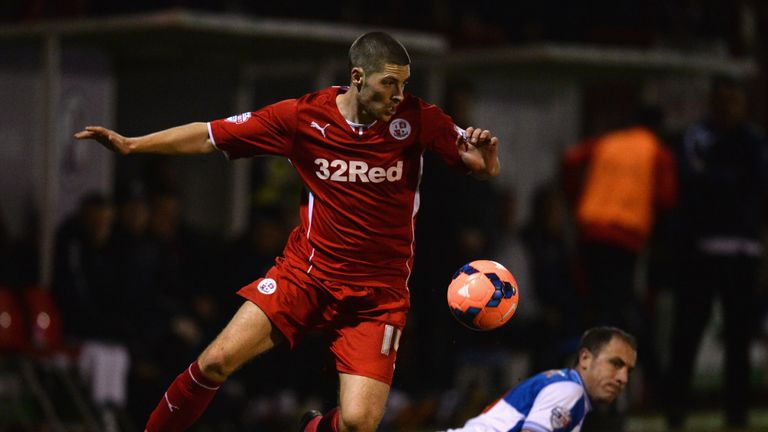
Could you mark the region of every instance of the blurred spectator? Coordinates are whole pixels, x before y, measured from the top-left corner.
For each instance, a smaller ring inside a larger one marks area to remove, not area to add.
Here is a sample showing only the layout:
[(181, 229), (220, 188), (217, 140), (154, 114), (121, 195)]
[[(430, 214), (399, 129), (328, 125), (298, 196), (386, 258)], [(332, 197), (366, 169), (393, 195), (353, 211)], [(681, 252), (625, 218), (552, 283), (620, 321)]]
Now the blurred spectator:
[[(138, 399), (132, 410), (136, 416), (144, 416), (156, 403), (157, 394), (163, 391), (163, 383), (173, 379), (179, 367), (178, 358), (195, 357), (202, 349), (205, 342), (214, 338), (234, 309), (236, 287), (229, 290), (222, 289), (213, 280), (223, 275), (225, 265), (222, 245), (185, 222), (183, 200), (172, 190), (174, 176), (170, 165), (158, 161), (158, 171), (166, 174), (158, 177), (167, 179), (156, 183), (147, 199), (149, 213), (146, 228), (147, 248), (147, 264), (136, 260), (135, 265), (147, 265), (149, 287), (134, 287), (140, 291), (143, 305), (140, 344), (136, 346), (139, 366), (136, 370), (133, 385)], [(240, 412), (231, 396), (241, 394), (237, 380), (232, 380), (219, 394), (203, 425), (213, 422), (222, 427), (231, 426), (240, 419), (233, 416), (233, 412)], [(142, 203), (136, 211), (142, 215), (144, 211)], [(145, 422), (145, 418), (135, 417), (138, 423)], [(131, 206), (130, 202), (125, 202), (126, 212)], [(230, 311), (221, 310), (230, 306)]]
[[(452, 216), (456, 223), (456, 229), (453, 233), (456, 243), (455, 247), (457, 263), (456, 267), (469, 261), (480, 259), (488, 259), (497, 248), (504, 245), (504, 241), (497, 237), (499, 224), (509, 225), (509, 234), (516, 235), (516, 213), (501, 216), (497, 200), (497, 185), (492, 182), (477, 182), (468, 177), (451, 176), (447, 181), (453, 182), (455, 186), (447, 188), (450, 195), (454, 198), (443, 203), (451, 206), (444, 212)], [(454, 82), (448, 87), (446, 104), (447, 110), (457, 125), (476, 124), (473, 114), (475, 95), (474, 89), (469, 82)], [(513, 207), (509, 210), (517, 210)]]
[[(496, 193), (493, 189), (480, 192), (469, 189), (467, 193), (460, 194), (468, 205), (463, 210), (475, 216), (461, 216), (457, 232), (457, 250), (460, 254), (460, 262), (465, 263), (481, 259), (488, 259), (496, 261), (507, 267), (514, 276), (520, 289), (521, 301), (525, 306), (518, 309), (513, 322), (492, 331), (478, 332), (461, 328), (456, 333), (456, 371), (452, 378), (453, 388), (444, 396), (438, 419), (440, 425), (454, 424), (463, 422), (487, 405), (490, 399), (508, 387), (514, 385), (530, 372), (531, 350), (535, 351), (541, 336), (536, 295), (530, 282), (528, 255), (520, 235), (517, 195), (509, 188)], [(483, 209), (472, 213), (472, 209)]]
[[(156, 348), (167, 336), (167, 332), (162, 331), (167, 325), (167, 320), (165, 302), (156, 301), (160, 291), (159, 277), (162, 271), (162, 260), (159, 249), (149, 236), (149, 208), (148, 199), (143, 183), (133, 181), (118, 186), (116, 191), (117, 219), (113, 241), (113, 247), (116, 259), (115, 272), (120, 301), (116, 308), (112, 310), (114, 319), (122, 324), (120, 333), (129, 347), (132, 359), (130, 386), (130, 412), (137, 412), (142, 406), (146, 394), (151, 392), (154, 400), (154, 382), (162, 376), (162, 367), (157, 360)], [(133, 421), (138, 424), (145, 419), (136, 417)], [(145, 403), (153, 404), (153, 400)], [(140, 411), (144, 416), (145, 410)]]
[(112, 327), (109, 308), (103, 307), (110, 305), (115, 284), (114, 260), (109, 241), (112, 234), (115, 212), (112, 203), (104, 196), (97, 194), (91, 194), (82, 199), (78, 213), (65, 221), (57, 231), (53, 292), (61, 308), (67, 334), (81, 338), (101, 338), (112, 337), (117, 333)]
[(521, 290), (528, 290), (535, 295), (540, 308), (540, 322), (542, 335), (538, 340), (534, 357), (534, 369), (559, 368), (565, 364), (578, 343), (584, 325), (583, 308), (584, 301), (573, 280), (573, 259), (567, 239), (565, 199), (558, 188), (550, 184), (543, 184), (536, 189), (533, 196), (532, 213), (522, 232), (522, 236), (530, 265), (530, 286), (521, 285)]
[[(208, 282), (214, 273), (221, 274), (227, 271), (221, 265), (219, 252), (214, 244), (183, 223), (183, 208), (180, 198), (167, 188), (172, 186), (173, 175), (163, 176), (167, 180), (154, 183), (155, 189), (145, 187), (145, 183), (134, 180), (118, 185), (116, 192), (117, 220), (110, 248), (114, 261), (114, 306), (109, 311), (118, 336), (129, 347), (132, 359), (129, 409), (136, 424), (144, 422), (146, 413), (156, 402), (156, 395), (164, 389), (159, 386), (173, 375), (178, 367), (171, 354), (183, 351), (196, 353), (203, 341), (214, 336), (211, 332), (223, 326), (219, 299), (235, 292), (213, 292)], [(156, 172), (170, 173), (170, 166), (157, 161)], [(214, 412), (210, 420), (224, 420)]]
[[(206, 265), (202, 238), (198, 233), (183, 222), (183, 205), (178, 195), (173, 192), (153, 189), (154, 193), (149, 200), (148, 234), (155, 262), (151, 265), (157, 270), (153, 282), (154, 289), (145, 293), (154, 305), (153, 316), (148, 319), (155, 323), (153, 333), (144, 337), (152, 337), (157, 345), (154, 347), (156, 356), (159, 360), (168, 361), (175, 357), (161, 354), (167, 351), (188, 350), (196, 352), (204, 337), (203, 330), (194, 321), (192, 317), (196, 300), (204, 294), (209, 275), (209, 265)], [(208, 257), (213, 260), (216, 254), (212, 254)]]
[[(587, 325), (612, 325), (628, 329), (637, 336), (644, 355), (640, 362), (653, 390), (657, 386), (660, 370), (657, 354), (653, 348), (653, 329), (648, 326), (647, 312), (635, 294), (638, 258), (647, 245), (658, 212), (673, 209), (677, 198), (677, 179), (673, 155), (660, 141), (656, 132), (661, 122), (661, 113), (656, 109), (640, 108), (632, 125), (622, 129), (610, 131), (600, 136), (588, 139), (566, 151), (563, 162), (565, 186), (573, 203), (580, 243), (579, 249), (587, 284)], [(615, 425), (605, 426), (616, 430), (623, 429), (624, 419), (617, 417), (611, 420)], [(593, 416), (588, 423), (598, 422), (607, 417)]]
[(256, 279), (258, 275), (264, 274), (274, 263), (274, 257), (279, 255), (284, 245), (286, 236), (290, 232), (279, 207), (265, 207), (256, 210), (248, 229), (232, 246), (227, 264), (230, 268), (228, 273), (232, 280), (229, 287), (234, 290), (238, 289)]
[(186, 223), (184, 219), (184, 208), (180, 196), (172, 190), (160, 189), (152, 189), (153, 193), (149, 200), (150, 209), (148, 225), (148, 234), (155, 248), (159, 263), (160, 272), (154, 282), (158, 287), (155, 293), (165, 304), (169, 311), (179, 311), (191, 307), (194, 296), (205, 293), (212, 286), (218, 258), (215, 241), (205, 235)]
[[(437, 158), (427, 152), (424, 158), (424, 165), (420, 196), (428, 198), (420, 199), (416, 233), (417, 252), (409, 283), (411, 299), (411, 309), (405, 331), (409, 336), (398, 351), (398, 364), (409, 362), (414, 366), (399, 368), (395, 384), (407, 391), (436, 394), (453, 386), (456, 351), (463, 348), (463, 340), (478, 336), (455, 321), (445, 306), (435, 307), (446, 304), (446, 290), (452, 274), (469, 259), (487, 258), (492, 246), (491, 234), (496, 223), (496, 211), (493, 205), (493, 188), (489, 182), (474, 182), (457, 175)], [(447, 89), (446, 111), (458, 125), (472, 124), (473, 89), (466, 82), (451, 82)]]
[[(243, 369), (225, 384), (241, 383), (247, 398), (247, 406), (229, 407), (231, 413), (244, 413), (243, 426), (247, 429), (262, 430), (287, 430), (295, 424), (295, 411), (301, 409), (301, 403), (311, 399), (327, 401), (330, 409), (336, 402), (336, 378), (333, 367), (329, 361), (319, 361), (305, 362), (308, 358), (321, 360), (326, 359), (328, 341), (319, 334), (311, 333), (291, 351), (285, 346), (280, 346), (254, 360), (255, 367)], [(286, 176), (281, 165), (271, 164), (268, 166), (267, 181), (272, 187), (262, 187), (256, 195), (258, 206), (253, 209), (251, 222), (245, 233), (232, 244), (225, 260), (226, 296), (219, 301), (234, 310), (240, 304), (232, 293), (266, 272), (275, 263), (275, 257), (281, 255), (285, 240), (292, 227), (293, 213), (287, 215), (286, 205), (270, 195), (293, 185)], [(210, 409), (215, 412), (221, 405), (217, 402)], [(260, 382), (257, 387), (244, 384), (256, 381)], [(230, 404), (244, 401), (230, 398)], [(291, 370), (292, 374), (285, 375), (285, 370)], [(308, 402), (316, 405), (323, 404), (319, 402)], [(221, 328), (221, 324), (212, 327)]]
[[(513, 379), (514, 372), (527, 373), (527, 342), (533, 337), (527, 331), (515, 331), (508, 327), (490, 332), (479, 333), (466, 328), (453, 319), (445, 308), (434, 307), (446, 302), (446, 290), (452, 274), (463, 264), (480, 259), (498, 260), (516, 274), (517, 267), (523, 275), (526, 267), (516, 225), (516, 206), (499, 207), (497, 186), (492, 182), (476, 182), (468, 177), (462, 177), (430, 158), (425, 158), (425, 177), (422, 184), (423, 195), (432, 198), (421, 203), (418, 232), (426, 239), (417, 241), (419, 252), (411, 284), (412, 311), (409, 317), (409, 334), (418, 333), (418, 347), (401, 347), (397, 356), (409, 356), (408, 348), (418, 350), (415, 368), (400, 375), (401, 381), (416, 370), (416, 391), (423, 391), (427, 388), (440, 391), (440, 401), (435, 414), (438, 424), (445, 425), (466, 419)], [(446, 111), (458, 125), (474, 124), (475, 90), (467, 81), (450, 82), (447, 89)], [(432, 372), (426, 381), (423, 372), (426, 368)], [(509, 209), (511, 213), (502, 214), (503, 209)], [(514, 195), (504, 196), (514, 201)], [(506, 224), (504, 229), (499, 229), (500, 224)]]
[(718, 298), (723, 309), (725, 356), (725, 391), (723, 396), (727, 425), (741, 428), (748, 423), (747, 412), (749, 405), (749, 346), (755, 327), (753, 311), (758, 263), (763, 250), (760, 233), (768, 182), (768, 147), (764, 138), (747, 120), (747, 103), (743, 84), (731, 78), (719, 77), (712, 82), (709, 117), (691, 126), (685, 135), (680, 157), (681, 199), (679, 229), (681, 233), (680, 257), (681, 273), (677, 294), (672, 338), (669, 377), (668, 423), (673, 428), (682, 427), (687, 412), (693, 368), (703, 333), (710, 319), (714, 300)]
[(91, 194), (82, 199), (78, 213), (63, 223), (57, 234), (54, 276), (52, 292), (61, 309), (66, 334), (76, 339), (80, 346), (78, 361), (80, 374), (87, 384), (94, 402), (101, 412), (104, 430), (110, 431), (117, 430), (117, 410), (123, 410), (127, 401), (127, 379), (130, 362), (129, 352), (122, 342), (122, 321), (113, 315), (121, 306), (115, 270), (115, 258), (110, 241), (112, 235), (115, 213), (112, 203), (105, 197), (99, 194)]
[(531, 260), (525, 243), (522, 234), (517, 193), (511, 188), (502, 188), (498, 193), (494, 201), (498, 203), (497, 212), (497, 221), (492, 225), (495, 229), (488, 234), (494, 247), (489, 257), (507, 267), (514, 276), (520, 290), (525, 290), (526, 306), (515, 313), (518, 318), (524, 318), (535, 319), (539, 314), (539, 295), (531, 280)]
[(119, 287), (119, 295), (121, 296), (120, 309), (113, 312), (127, 324), (120, 334), (129, 339), (136, 340), (146, 336), (145, 330), (154, 324), (149, 319), (148, 313), (154, 306), (144, 304), (145, 299), (157, 289), (157, 278), (160, 271), (159, 256), (148, 235), (149, 209), (146, 194), (143, 186), (139, 181), (118, 186), (116, 196), (116, 224), (112, 242), (116, 260), (115, 267), (116, 282)]

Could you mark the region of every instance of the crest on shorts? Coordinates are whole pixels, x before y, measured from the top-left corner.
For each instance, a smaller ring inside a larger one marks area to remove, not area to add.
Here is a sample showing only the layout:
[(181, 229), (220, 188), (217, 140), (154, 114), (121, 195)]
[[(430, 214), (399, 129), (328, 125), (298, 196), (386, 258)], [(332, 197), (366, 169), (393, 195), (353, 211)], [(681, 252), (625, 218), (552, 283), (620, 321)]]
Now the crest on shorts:
[(390, 134), (397, 140), (404, 140), (410, 135), (411, 131), (411, 125), (407, 120), (403, 119), (395, 119), (390, 123), (389, 130)]
[(266, 295), (270, 295), (274, 293), (277, 289), (277, 285), (275, 280), (270, 278), (264, 278), (257, 286), (258, 291)]
[(569, 410), (563, 407), (558, 406), (552, 409), (550, 418), (551, 424), (553, 429), (562, 429), (567, 427), (571, 422), (571, 415)]
[(251, 113), (250, 112), (246, 112), (244, 113), (232, 116), (227, 118), (226, 121), (231, 123), (240, 124), (247, 122), (251, 117)]

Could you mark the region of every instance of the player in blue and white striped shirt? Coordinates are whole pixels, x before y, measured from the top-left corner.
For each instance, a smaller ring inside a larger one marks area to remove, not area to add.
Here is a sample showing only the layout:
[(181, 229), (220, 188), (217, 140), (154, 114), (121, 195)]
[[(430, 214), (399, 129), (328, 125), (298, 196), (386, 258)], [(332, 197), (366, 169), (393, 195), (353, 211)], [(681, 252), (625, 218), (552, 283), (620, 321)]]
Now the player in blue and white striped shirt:
[(585, 417), (592, 407), (592, 403), (611, 403), (621, 394), (636, 363), (636, 341), (632, 335), (613, 327), (596, 327), (586, 331), (582, 337), (574, 368), (546, 371), (525, 380), (487, 408), (483, 413), (471, 419), (461, 429), (452, 429), (447, 432), (510, 432), (527, 431), (531, 432), (570, 431), (579, 432)]

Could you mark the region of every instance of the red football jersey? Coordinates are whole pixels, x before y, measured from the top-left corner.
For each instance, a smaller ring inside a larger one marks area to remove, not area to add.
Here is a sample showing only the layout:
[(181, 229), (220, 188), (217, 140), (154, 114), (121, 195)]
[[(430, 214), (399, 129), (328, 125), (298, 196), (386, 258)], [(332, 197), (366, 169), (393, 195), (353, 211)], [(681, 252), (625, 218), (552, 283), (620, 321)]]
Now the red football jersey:
[(347, 87), (332, 87), (295, 99), (285, 100), (252, 112), (208, 123), (211, 141), (230, 158), (276, 155), (288, 158), (307, 188), (300, 209), (300, 225), (293, 231), (283, 252), (286, 260), (319, 278), (353, 286), (380, 287), (394, 294), (395, 303), (408, 305), (407, 284), (413, 263), (415, 218), (419, 207), (419, 186), (424, 150), (434, 151), (450, 166), (463, 168), (455, 143), (462, 130), (440, 109), (408, 94), (389, 122), (378, 121), (366, 129), (353, 129), (338, 110), (336, 96), (346, 91)]

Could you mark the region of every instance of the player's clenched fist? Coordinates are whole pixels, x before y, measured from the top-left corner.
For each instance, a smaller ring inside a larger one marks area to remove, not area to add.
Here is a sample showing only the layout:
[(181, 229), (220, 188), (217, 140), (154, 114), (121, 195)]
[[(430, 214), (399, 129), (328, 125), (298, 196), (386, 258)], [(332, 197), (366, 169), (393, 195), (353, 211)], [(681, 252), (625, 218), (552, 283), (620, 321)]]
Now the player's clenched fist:
[(103, 127), (97, 126), (88, 126), (83, 130), (76, 133), (74, 137), (81, 140), (86, 139), (91, 139), (95, 140), (110, 150), (124, 155), (130, 153), (129, 139), (113, 131)]
[(490, 131), (478, 128), (468, 127), (464, 134), (460, 134), (456, 142), (457, 148), (464, 164), (473, 174), (476, 178), (489, 178), (497, 175), (500, 167), (497, 155), (498, 138), (492, 135)]

